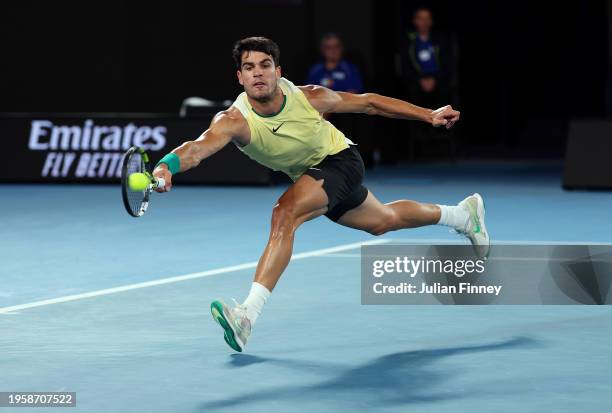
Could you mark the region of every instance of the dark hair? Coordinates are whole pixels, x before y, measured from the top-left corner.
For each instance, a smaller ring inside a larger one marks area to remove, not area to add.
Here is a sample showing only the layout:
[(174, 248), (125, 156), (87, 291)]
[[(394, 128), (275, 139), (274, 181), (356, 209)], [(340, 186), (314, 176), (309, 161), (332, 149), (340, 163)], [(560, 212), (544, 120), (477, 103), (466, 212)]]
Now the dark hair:
[(276, 67), (280, 65), (280, 50), (277, 44), (273, 41), (264, 37), (249, 37), (240, 40), (235, 43), (232, 54), (239, 71), (241, 68), (241, 59), (243, 52), (255, 51), (264, 53), (271, 56)]

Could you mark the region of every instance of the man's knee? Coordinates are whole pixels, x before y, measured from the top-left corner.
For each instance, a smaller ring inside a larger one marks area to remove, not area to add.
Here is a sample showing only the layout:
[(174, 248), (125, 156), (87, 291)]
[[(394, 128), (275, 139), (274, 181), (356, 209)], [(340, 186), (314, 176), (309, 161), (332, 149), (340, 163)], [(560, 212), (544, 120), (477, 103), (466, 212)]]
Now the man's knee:
[(295, 231), (296, 228), (297, 218), (295, 214), (295, 204), (281, 198), (273, 208), (272, 215), (272, 236), (277, 237)]
[(385, 208), (383, 213), (380, 214), (368, 230), (369, 233), (377, 236), (382, 235), (390, 231), (397, 229), (397, 223), (398, 219), (394, 211), (390, 208)]

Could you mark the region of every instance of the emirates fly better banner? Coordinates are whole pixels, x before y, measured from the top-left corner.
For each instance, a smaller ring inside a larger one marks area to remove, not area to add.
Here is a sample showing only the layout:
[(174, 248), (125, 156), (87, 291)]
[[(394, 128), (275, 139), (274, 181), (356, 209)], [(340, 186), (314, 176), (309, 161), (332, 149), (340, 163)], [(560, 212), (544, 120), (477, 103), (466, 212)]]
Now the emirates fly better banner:
[[(210, 119), (126, 118), (55, 118), (42, 116), (34, 118), (0, 118), (0, 128), (5, 167), (0, 179), (4, 182), (117, 182), (121, 172), (123, 153), (132, 146), (139, 146), (146, 149), (154, 162), (186, 140), (196, 139), (208, 126)], [(229, 145), (193, 171), (178, 176), (178, 181), (197, 183), (265, 183), (269, 181), (269, 171), (242, 154), (233, 145)]]
[(56, 124), (50, 120), (32, 120), (28, 141), (28, 149), (33, 152), (39, 151), (45, 155), (40, 174), (40, 178), (66, 178), (73, 177), (78, 179), (89, 178), (113, 178), (120, 177), (122, 153), (132, 146), (140, 146), (151, 152), (157, 152), (166, 147), (168, 128), (162, 125), (137, 125), (131, 122), (126, 125), (96, 125), (92, 119), (86, 119), (82, 125), (74, 124)]

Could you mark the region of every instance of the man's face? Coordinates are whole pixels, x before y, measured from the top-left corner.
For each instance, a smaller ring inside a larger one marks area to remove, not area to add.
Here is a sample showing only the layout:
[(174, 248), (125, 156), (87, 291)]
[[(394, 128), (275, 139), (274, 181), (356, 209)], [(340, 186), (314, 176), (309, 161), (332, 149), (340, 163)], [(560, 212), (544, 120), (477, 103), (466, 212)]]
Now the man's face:
[(266, 102), (272, 99), (276, 91), (278, 79), (282, 76), (280, 66), (275, 66), (272, 56), (259, 51), (246, 51), (242, 53), (241, 62), (241, 68), (237, 72), (239, 83), (243, 86), (245, 91), (249, 97), (260, 102)]
[(334, 62), (338, 61), (342, 58), (343, 48), (341, 41), (337, 37), (332, 37), (323, 41), (321, 45), (321, 52), (325, 60)]
[(432, 27), (433, 21), (431, 13), (427, 10), (418, 10), (414, 16), (413, 21), (416, 30), (420, 33), (429, 33)]

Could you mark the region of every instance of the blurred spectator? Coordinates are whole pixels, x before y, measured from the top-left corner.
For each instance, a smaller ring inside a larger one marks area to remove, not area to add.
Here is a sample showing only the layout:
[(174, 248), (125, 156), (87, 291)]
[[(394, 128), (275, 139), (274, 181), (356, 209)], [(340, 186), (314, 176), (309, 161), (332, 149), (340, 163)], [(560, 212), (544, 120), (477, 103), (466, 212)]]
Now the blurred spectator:
[[(400, 53), (401, 59), (402, 79), (407, 96), (407, 100), (418, 105), (434, 109), (447, 104), (458, 104), (455, 97), (456, 77), (456, 47), (445, 34), (432, 32), (433, 18), (431, 10), (425, 7), (419, 7), (414, 13), (412, 21), (415, 30), (407, 33), (402, 40)], [(411, 125), (412, 146), (410, 156), (414, 158), (414, 140), (443, 136), (440, 132), (420, 125)], [(455, 145), (454, 138), (451, 133), (446, 135), (445, 139), (450, 140), (452, 154), (454, 158)]]
[(342, 91), (356, 93), (361, 93), (363, 89), (361, 74), (356, 66), (343, 59), (343, 44), (339, 36), (333, 33), (330, 33), (323, 36), (321, 40), (320, 48), (324, 61), (312, 66), (309, 72), (307, 83), (319, 85), (327, 87), (336, 91)]
[(404, 83), (411, 98), (422, 104), (432, 102), (426, 106), (450, 104), (454, 85), (455, 54), (447, 37), (438, 33), (432, 32), (433, 20), (432, 12), (427, 8), (421, 7), (415, 11), (412, 22), (414, 27), (414, 31), (409, 32), (404, 40), (401, 51), (402, 61), (402, 75)]
[[(310, 67), (307, 83), (324, 86), (336, 91), (355, 93), (363, 93), (363, 84), (361, 74), (356, 65), (343, 58), (344, 52), (343, 42), (337, 34), (327, 33), (320, 40), (320, 50), (323, 61)], [(354, 142), (360, 144), (360, 150), (366, 166), (371, 166), (373, 158), (373, 143), (371, 138), (372, 120), (361, 116), (357, 117), (346, 114), (333, 114), (327, 113), (322, 116), (331, 122)]]

